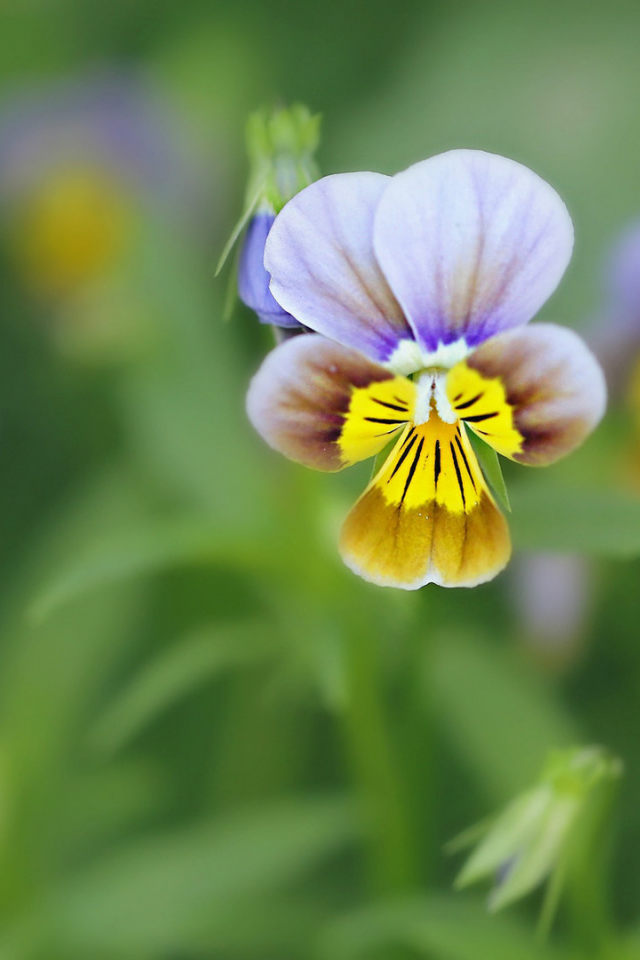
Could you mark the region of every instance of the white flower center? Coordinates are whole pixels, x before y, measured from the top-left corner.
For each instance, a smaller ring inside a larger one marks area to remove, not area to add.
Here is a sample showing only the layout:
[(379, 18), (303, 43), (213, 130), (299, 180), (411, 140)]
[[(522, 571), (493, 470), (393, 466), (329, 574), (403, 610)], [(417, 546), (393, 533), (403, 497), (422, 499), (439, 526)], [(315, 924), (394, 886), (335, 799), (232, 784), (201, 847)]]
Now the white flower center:
[(447, 372), (440, 370), (425, 370), (417, 380), (417, 398), (413, 421), (417, 425), (428, 422), (433, 408), (441, 420), (447, 423), (455, 423), (458, 418), (450, 403), (446, 391), (446, 382)]
[(424, 351), (416, 341), (407, 339), (401, 340), (394, 352), (384, 366), (399, 375), (407, 376), (422, 370), (433, 368), (449, 369), (468, 356), (471, 351), (463, 337), (448, 344), (440, 344), (435, 351)]
[(384, 365), (397, 375), (406, 376), (420, 373), (416, 379), (417, 391), (417, 398), (414, 421), (417, 426), (428, 421), (434, 408), (441, 420), (447, 423), (455, 423), (458, 418), (447, 396), (446, 389), (446, 379), (448, 370), (463, 360), (472, 352), (463, 337), (449, 344), (440, 344), (435, 351), (424, 351), (415, 341), (407, 339), (401, 341), (391, 357)]

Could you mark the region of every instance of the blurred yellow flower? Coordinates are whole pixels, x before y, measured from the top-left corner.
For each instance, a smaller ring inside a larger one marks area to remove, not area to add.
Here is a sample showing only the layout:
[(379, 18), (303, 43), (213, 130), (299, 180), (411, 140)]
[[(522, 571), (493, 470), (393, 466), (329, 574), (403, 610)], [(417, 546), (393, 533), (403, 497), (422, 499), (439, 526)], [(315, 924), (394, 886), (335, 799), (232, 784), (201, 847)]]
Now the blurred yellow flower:
[(66, 296), (93, 280), (112, 267), (126, 250), (134, 228), (135, 214), (134, 207), (125, 185), (101, 170), (85, 168), (58, 170), (35, 191), (17, 215), (15, 239), (15, 252), (22, 272), (37, 291), (45, 295)]

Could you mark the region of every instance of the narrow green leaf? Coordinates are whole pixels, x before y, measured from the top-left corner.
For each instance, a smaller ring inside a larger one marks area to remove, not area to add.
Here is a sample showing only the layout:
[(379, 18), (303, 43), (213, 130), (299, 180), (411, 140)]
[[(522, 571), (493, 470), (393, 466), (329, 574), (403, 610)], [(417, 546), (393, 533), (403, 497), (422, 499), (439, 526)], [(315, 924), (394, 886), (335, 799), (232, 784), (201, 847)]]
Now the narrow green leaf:
[(149, 523), (98, 542), (65, 569), (37, 595), (29, 611), (31, 618), (37, 621), (43, 620), (59, 607), (95, 588), (191, 563), (213, 562), (220, 560), (232, 566), (255, 570), (256, 566), (265, 569), (273, 569), (273, 555), (267, 555), (266, 545), (256, 542), (244, 542), (234, 538), (227, 532), (222, 532), (202, 518), (190, 516), (166, 519)]
[(493, 818), (485, 818), (485, 819), (471, 826), (446, 843), (444, 847), (445, 852), (449, 855), (454, 855), (476, 844), (487, 832), (493, 822)]
[(558, 912), (561, 898), (565, 885), (565, 864), (561, 861), (555, 867), (547, 884), (537, 927), (537, 938), (539, 942), (546, 943), (550, 935), (553, 924)]
[(503, 475), (499, 457), (493, 449), (472, 431), (468, 430), (468, 435), (484, 474), (500, 506), (507, 512), (512, 512), (508, 493)]
[(88, 868), (57, 894), (50, 906), (58, 941), (67, 945), (75, 957), (83, 948), (90, 957), (97, 951), (115, 956), (164, 955), (169, 944), (174, 953), (192, 952), (189, 948), (236, 909), (254, 898), (271, 896), (282, 886), (295, 882), (297, 888), (307, 872), (340, 851), (355, 838), (356, 829), (352, 809), (341, 797), (308, 797), (274, 803), (171, 833), (164, 832), (129, 844), (121, 851), (109, 854), (104, 860)]
[(218, 276), (223, 268), (231, 251), (255, 210), (258, 203), (263, 193), (265, 182), (263, 178), (259, 183), (256, 188), (253, 195), (247, 204), (243, 213), (235, 225), (218, 261), (215, 272), (214, 277)]
[(90, 736), (92, 744), (99, 750), (110, 752), (120, 749), (162, 713), (192, 692), (194, 688), (208, 682), (216, 675), (226, 670), (252, 663), (274, 653), (278, 649), (271, 633), (263, 624), (254, 621), (246, 623), (218, 624), (199, 630), (175, 643), (171, 648), (160, 655), (136, 677), (99, 720)]
[(233, 264), (229, 274), (223, 303), (222, 316), (223, 323), (227, 323), (231, 320), (238, 297), (238, 289), (237, 285), (239, 264), (241, 249), (237, 248), (233, 258)]
[(489, 916), (483, 907), (475, 903), (448, 896), (432, 896), (392, 903), (383, 903), (368, 907), (340, 920), (329, 929), (322, 940), (320, 954), (322, 960), (365, 960), (394, 944), (406, 946), (433, 960), (478, 960), (485, 957), (497, 960), (557, 960), (563, 955), (547, 947), (536, 945), (528, 931), (510, 918)]
[(165, 774), (147, 760), (120, 760), (109, 764), (98, 765), (90, 771), (67, 780), (58, 811), (54, 814), (56, 826), (56, 837), (59, 848), (65, 850), (67, 856), (76, 859), (95, 849), (97, 840), (113, 842), (113, 838), (129, 831), (165, 808), (167, 799)]

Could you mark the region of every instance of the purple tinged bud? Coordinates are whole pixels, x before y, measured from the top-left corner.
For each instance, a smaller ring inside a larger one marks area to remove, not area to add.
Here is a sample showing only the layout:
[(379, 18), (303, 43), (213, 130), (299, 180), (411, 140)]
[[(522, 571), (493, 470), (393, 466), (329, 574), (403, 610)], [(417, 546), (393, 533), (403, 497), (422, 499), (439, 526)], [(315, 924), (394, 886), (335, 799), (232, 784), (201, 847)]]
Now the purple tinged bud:
[(276, 216), (267, 210), (256, 214), (251, 220), (247, 229), (241, 253), (238, 274), (238, 291), (240, 299), (257, 314), (260, 322), (278, 327), (299, 328), (301, 324), (278, 304), (269, 288), (270, 276), (264, 266), (264, 251), (267, 238)]
[(277, 303), (269, 287), (271, 278), (264, 266), (264, 253), (267, 238), (277, 215), (291, 198), (318, 178), (319, 172), (314, 157), (319, 141), (320, 115), (312, 115), (304, 105), (295, 104), (290, 107), (270, 111), (264, 108), (250, 115), (247, 124), (247, 146), (250, 163), (250, 173), (244, 210), (223, 251), (216, 270), (216, 275), (220, 272), (232, 248), (248, 222), (239, 260), (237, 284), (239, 298), (256, 313), (260, 322), (272, 326), (277, 342), (307, 329)]

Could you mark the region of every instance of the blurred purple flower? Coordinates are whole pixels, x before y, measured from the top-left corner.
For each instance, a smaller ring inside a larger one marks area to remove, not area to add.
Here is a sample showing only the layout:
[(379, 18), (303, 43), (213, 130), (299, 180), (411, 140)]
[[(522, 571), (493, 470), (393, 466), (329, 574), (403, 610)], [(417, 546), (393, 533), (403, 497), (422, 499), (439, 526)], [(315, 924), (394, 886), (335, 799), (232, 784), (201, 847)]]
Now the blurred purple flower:
[(7, 199), (29, 190), (61, 168), (94, 167), (106, 171), (135, 190), (138, 201), (152, 198), (154, 203), (172, 204), (183, 199), (196, 187), (193, 157), (186, 145), (186, 138), (177, 117), (159, 95), (132, 73), (111, 71), (12, 92), (0, 106), (0, 195)]
[(164, 100), (132, 73), (105, 72), (35, 88), (13, 91), (0, 105), (0, 202), (10, 242), (29, 281), (46, 295), (67, 296), (108, 271), (127, 248), (137, 217), (149, 212), (171, 220), (175, 227), (193, 226), (202, 210), (212, 209), (203, 199), (205, 181), (198, 161), (179, 122)]
[(605, 261), (604, 290), (604, 305), (593, 325), (592, 343), (603, 365), (613, 395), (626, 388), (631, 368), (640, 353), (640, 219), (627, 227), (614, 242)]
[(512, 594), (524, 642), (535, 655), (552, 666), (563, 666), (576, 656), (591, 610), (593, 591), (593, 571), (591, 561), (578, 555), (545, 553), (524, 553), (515, 565)]
[(243, 303), (256, 313), (260, 322), (274, 326), (295, 329), (302, 329), (298, 321), (281, 307), (274, 298), (269, 288), (270, 276), (264, 265), (264, 251), (267, 238), (276, 216), (265, 209), (255, 214), (251, 220), (247, 229), (240, 257), (238, 276), (238, 294)]
[(640, 343), (640, 221), (636, 221), (624, 231), (613, 246), (608, 265), (608, 292), (611, 305), (615, 311), (617, 319), (622, 323), (627, 323)]

